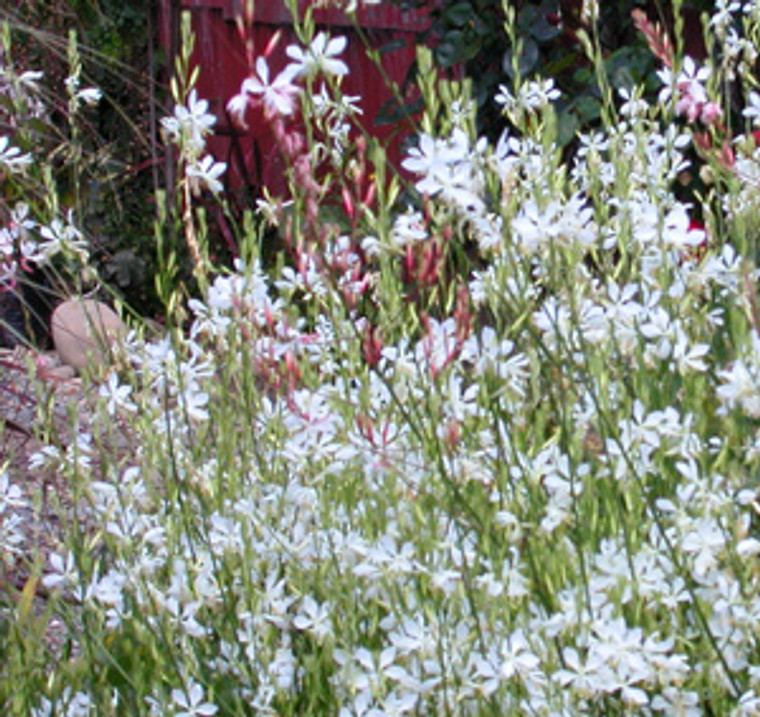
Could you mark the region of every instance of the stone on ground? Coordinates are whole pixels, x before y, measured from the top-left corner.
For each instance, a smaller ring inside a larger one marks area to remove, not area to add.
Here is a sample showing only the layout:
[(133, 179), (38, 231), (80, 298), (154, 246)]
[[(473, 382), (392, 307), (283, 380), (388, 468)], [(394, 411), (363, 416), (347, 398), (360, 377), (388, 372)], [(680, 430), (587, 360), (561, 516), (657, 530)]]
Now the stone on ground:
[(61, 303), (53, 313), (51, 320), (51, 332), (55, 348), (62, 362), (71, 366), (80, 371), (85, 368), (91, 369), (106, 365), (109, 361), (110, 349), (114, 342), (127, 333), (126, 326), (117, 314), (104, 303), (89, 299), (73, 299)]

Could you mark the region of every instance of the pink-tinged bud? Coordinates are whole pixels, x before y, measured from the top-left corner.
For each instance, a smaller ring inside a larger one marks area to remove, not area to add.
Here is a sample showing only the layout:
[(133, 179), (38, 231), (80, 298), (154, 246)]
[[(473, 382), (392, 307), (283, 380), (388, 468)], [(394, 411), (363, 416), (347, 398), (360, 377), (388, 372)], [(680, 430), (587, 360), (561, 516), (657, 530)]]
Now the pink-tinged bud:
[(653, 54), (662, 61), (665, 66), (672, 69), (674, 65), (674, 51), (668, 33), (657, 23), (651, 22), (644, 11), (638, 7), (630, 12), (635, 26), (645, 37)]
[(365, 362), (372, 367), (376, 366), (380, 359), (382, 354), (383, 342), (379, 331), (376, 326), (369, 325), (362, 340), (362, 346)]
[(365, 166), (363, 162), (357, 162), (353, 164), (351, 172), (351, 178), (357, 190), (363, 185), (365, 177)]
[(375, 445), (374, 430), (373, 424), (370, 418), (364, 414), (357, 414), (356, 421), (357, 427), (361, 436), (367, 440), (370, 444)]
[(288, 220), (285, 227), (283, 239), (286, 247), (292, 249), (294, 245), (293, 242), (293, 234), (292, 221)]
[[(18, 261), (19, 268), (23, 271), (28, 273), (32, 273), (34, 271), (34, 267), (32, 266), (28, 257), (21, 255)], [(16, 280), (14, 276), (11, 286), (6, 285), (6, 287), (11, 288), (15, 288)]]
[(355, 218), (355, 208), (354, 203), (348, 188), (344, 186), (342, 189), (343, 206), (347, 216), (353, 225)]
[(457, 446), (461, 440), (461, 426), (458, 420), (452, 419), (448, 421), (445, 427), (443, 439), (448, 446), (452, 448)]
[(456, 303), (454, 311), (454, 318), (456, 325), (456, 335), (458, 343), (463, 343), (470, 335), (472, 327), (473, 315), (470, 306), (470, 296), (468, 287), (463, 283), (458, 287)]
[(376, 197), (376, 193), (377, 187), (376, 181), (372, 180), (366, 190), (363, 202), (364, 206), (369, 207), (374, 203)]
[(317, 227), (319, 223), (318, 221), (319, 217), (319, 203), (314, 195), (315, 194), (309, 194), (306, 200), (306, 213), (305, 213), (307, 225), (311, 227)]
[(288, 379), (289, 388), (292, 390), (301, 382), (302, 376), (298, 363), (292, 351), (288, 351), (285, 355), (284, 359), (285, 369), (285, 374)]
[(402, 281), (408, 285), (414, 283), (416, 279), (417, 269), (417, 263), (413, 248), (410, 243), (406, 247), (406, 251), (404, 259)]
[(281, 38), (283, 29), (279, 28), (270, 39), (263, 53), (263, 56), (268, 59), (271, 55), (275, 49)]
[(423, 254), (421, 266), (418, 277), (419, 283), (423, 286), (433, 286), (438, 283), (442, 256), (442, 253), (436, 241), (430, 241), (427, 245)]
[(705, 150), (710, 150), (712, 147), (712, 140), (710, 136), (707, 132), (702, 131), (700, 132), (693, 132), (693, 140), (698, 149)]
[(735, 154), (733, 149), (727, 140), (722, 143), (720, 158), (719, 160), (723, 166), (728, 167), (733, 167), (735, 163)]

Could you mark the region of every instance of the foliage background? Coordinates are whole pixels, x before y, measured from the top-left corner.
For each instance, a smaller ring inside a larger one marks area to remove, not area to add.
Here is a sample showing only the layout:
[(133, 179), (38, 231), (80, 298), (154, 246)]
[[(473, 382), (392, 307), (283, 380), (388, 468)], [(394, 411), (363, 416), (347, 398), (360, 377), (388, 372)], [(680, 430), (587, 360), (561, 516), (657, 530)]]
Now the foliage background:
[(15, 8), (0, 9), (0, 19), (9, 21), (13, 31), (14, 61), (22, 67), (43, 70), (46, 98), (50, 106), (58, 107), (45, 131), (54, 133), (39, 138), (50, 147), (51, 156), (60, 158), (56, 179), (61, 207), (74, 207), (74, 179), (69, 176), (62, 149), (66, 123), (66, 98), (60, 93), (68, 70), (66, 59), (69, 32), (75, 31), (82, 60), (84, 81), (103, 90), (103, 100), (88, 115), (81, 137), (80, 175), (75, 178), (81, 187), (82, 197), (76, 208), (81, 225), (87, 233), (97, 268), (112, 290), (127, 299), (139, 314), (152, 315), (159, 311), (152, 279), (156, 270), (153, 225), (155, 217), (154, 194), (160, 180), (161, 165), (156, 147), (155, 118), (165, 98), (159, 82), (167, 63), (158, 45), (155, 23), (156, 3), (139, 0), (44, 0), (40, 2), (26, 0)]

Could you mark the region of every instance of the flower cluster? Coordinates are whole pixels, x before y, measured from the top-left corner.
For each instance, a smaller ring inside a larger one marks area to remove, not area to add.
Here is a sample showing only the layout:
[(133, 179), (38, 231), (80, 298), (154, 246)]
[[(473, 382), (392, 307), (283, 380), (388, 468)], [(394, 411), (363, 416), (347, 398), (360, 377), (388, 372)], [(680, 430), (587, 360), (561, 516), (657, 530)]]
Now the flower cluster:
[(308, 80), (317, 76), (324, 77), (340, 77), (348, 73), (348, 66), (337, 57), (346, 49), (347, 41), (345, 37), (330, 38), (325, 32), (319, 32), (306, 49), (293, 44), (286, 48), (286, 54), (292, 61), (283, 70), (273, 77), (266, 57), (262, 55), (256, 59), (254, 73), (242, 82), (239, 94), (235, 95), (228, 103), (228, 110), (242, 128), (246, 126), (245, 118), (248, 107), (263, 107), (265, 116), (270, 120), (279, 117), (292, 115), (297, 110), (297, 101), (302, 90), (295, 80)]
[[(567, 161), (553, 137), (552, 87), (541, 83), (500, 93), (505, 110), (530, 119), (506, 131), (495, 145), (473, 135), (459, 103), (441, 122), (429, 121), (403, 163), (413, 180), (399, 210), (394, 193), (376, 182), (364, 149), (329, 143), (320, 133), (345, 121), (335, 83), (315, 77), (342, 75), (341, 43), (320, 34), (309, 47), (285, 51), (294, 64), (273, 78), (263, 57), (230, 109), (262, 108), (290, 165), (292, 198), (263, 204), (289, 252), (270, 268), (254, 255), (217, 275), (189, 305), (189, 325), (155, 342), (130, 336), (124, 363), (104, 380), (93, 400), (96, 419), (65, 446), (36, 454), (33, 466), (67, 475), (81, 495), (69, 543), (50, 559), (43, 583), (63, 605), (75, 603), (89, 660), (130, 666), (128, 685), (119, 672), (66, 692), (58, 668), (35, 707), (107, 704), (115, 711), (192, 714), (314, 712), (344, 715), (439, 714), (760, 714), (758, 472), (760, 468), (760, 326), (755, 287), (759, 278), (744, 212), (756, 190), (746, 181), (755, 153), (736, 146), (728, 195), (683, 199), (676, 190), (707, 117), (701, 72), (693, 65), (651, 106), (636, 90), (621, 93), (611, 122), (579, 138), (577, 152)], [(195, 98), (164, 127), (193, 146), (205, 138), (206, 110)], [(324, 98), (311, 102), (318, 131), (307, 137), (289, 124), (310, 101), (307, 86)], [(675, 125), (668, 90), (682, 101), (684, 126)], [(347, 176), (322, 178), (316, 169), (340, 168)]]
[(206, 137), (211, 133), (217, 118), (208, 112), (208, 102), (197, 98), (197, 93), (194, 89), (189, 92), (186, 105), (176, 105), (173, 116), (162, 118), (161, 123), (166, 139), (180, 148), (186, 176), (194, 192), (198, 193), (203, 187), (215, 194), (219, 193), (223, 188), (220, 178), (226, 170), (226, 163), (216, 162), (210, 154), (204, 154), (206, 149)]
[[(5, 132), (0, 138), (0, 184), (5, 198), (0, 200), (0, 291), (14, 290), (20, 275), (31, 270), (34, 265), (40, 267), (50, 264), (55, 257), (61, 255), (81, 266), (87, 263), (89, 256), (81, 229), (75, 225), (71, 208), (60, 208), (51, 172), (49, 149), (41, 138), (41, 128), (49, 122), (53, 111), (40, 86), (43, 74), (37, 71), (20, 70), (10, 61), (9, 48), (0, 51), (0, 97), (3, 101), (0, 116)], [(92, 105), (100, 101), (100, 91), (92, 87), (80, 87), (80, 68), (73, 44), (70, 50), (71, 74), (65, 79), (65, 88), (69, 96), (68, 121), (73, 127), (80, 104)]]

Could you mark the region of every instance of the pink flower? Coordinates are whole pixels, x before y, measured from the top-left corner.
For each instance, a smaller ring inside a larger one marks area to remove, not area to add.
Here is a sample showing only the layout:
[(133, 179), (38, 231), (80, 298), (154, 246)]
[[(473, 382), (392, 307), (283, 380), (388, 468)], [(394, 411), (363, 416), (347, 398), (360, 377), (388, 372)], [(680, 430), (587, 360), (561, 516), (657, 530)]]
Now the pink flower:
[(710, 76), (710, 70), (705, 67), (698, 67), (692, 58), (687, 56), (684, 61), (682, 71), (674, 80), (674, 74), (668, 67), (657, 73), (665, 85), (660, 94), (660, 101), (665, 102), (672, 96), (675, 88), (677, 114), (684, 117), (691, 123), (701, 120), (703, 124), (709, 126), (718, 122), (722, 116), (722, 110), (718, 104), (709, 100), (705, 85)]
[(706, 103), (702, 108), (700, 118), (703, 123), (708, 126), (715, 124), (722, 118), (722, 110), (716, 102), (711, 102)]
[(285, 116), (293, 114), (295, 107), (295, 100), (301, 89), (292, 83), (297, 73), (289, 66), (270, 81), (270, 72), (267, 60), (262, 56), (256, 60), (256, 73), (243, 81), (240, 93), (231, 99), (227, 107), (228, 111), (244, 126), (244, 117), (247, 104), (263, 104), (265, 114), (269, 119), (278, 116)]

